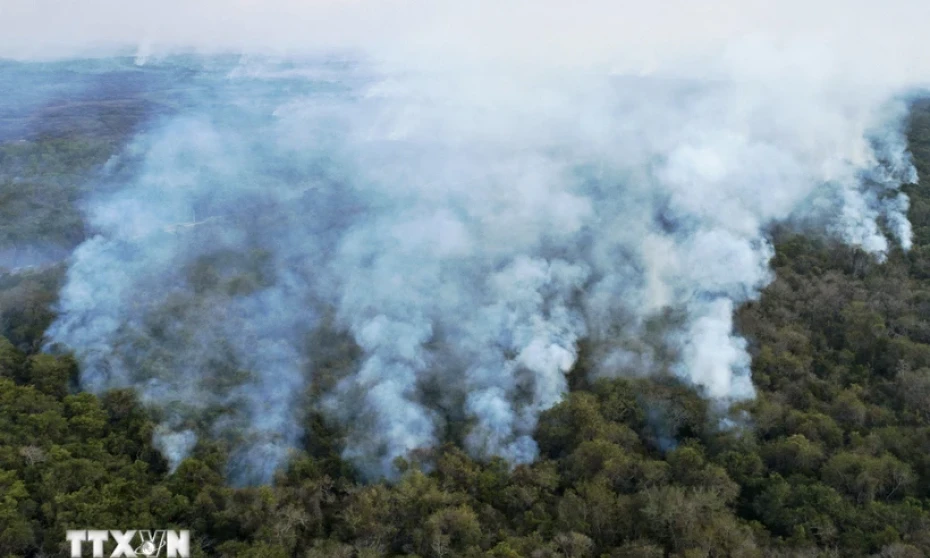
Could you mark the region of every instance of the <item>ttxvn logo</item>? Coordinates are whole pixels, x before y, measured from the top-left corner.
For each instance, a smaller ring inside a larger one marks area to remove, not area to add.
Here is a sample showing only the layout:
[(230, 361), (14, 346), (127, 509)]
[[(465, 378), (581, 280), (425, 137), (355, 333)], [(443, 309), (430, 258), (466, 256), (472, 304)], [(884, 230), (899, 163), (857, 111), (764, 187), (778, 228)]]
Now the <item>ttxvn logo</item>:
[(107, 530), (69, 530), (66, 537), (71, 546), (71, 558), (79, 558), (84, 556), (85, 543), (89, 543), (93, 558), (104, 558), (104, 544), (111, 538), (115, 541), (116, 545), (110, 556), (114, 558), (123, 557), (139, 557), (150, 558), (161, 557), (164, 550), (166, 558), (190, 558), (190, 535), (188, 530), (131, 530), (127, 531)]

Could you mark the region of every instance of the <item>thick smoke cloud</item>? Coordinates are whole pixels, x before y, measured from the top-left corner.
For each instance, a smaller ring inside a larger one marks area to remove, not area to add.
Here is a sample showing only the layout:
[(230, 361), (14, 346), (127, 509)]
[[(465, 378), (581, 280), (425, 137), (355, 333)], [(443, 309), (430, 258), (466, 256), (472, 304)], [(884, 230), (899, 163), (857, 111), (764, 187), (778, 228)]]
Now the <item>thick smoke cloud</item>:
[[(231, 34), (259, 9), (159, 8), (150, 23), (173, 12), (190, 16), (171, 32), (150, 31), (136, 61), (156, 68), (180, 63), (167, 53), (175, 46), (250, 52), (236, 59), (198, 58), (201, 84), (178, 113), (146, 128), (106, 169), (115, 189), (86, 200), (86, 219), (96, 234), (75, 251), (49, 339), (76, 351), (87, 390), (134, 385), (162, 416), (157, 442), (175, 466), (202, 436), (224, 438), (235, 448), (231, 470), (240, 482), (266, 481), (301, 439), (304, 413), (317, 410), (347, 431), (344, 455), (369, 476), (391, 475), (393, 459), (436, 444), (457, 424), (465, 447), (478, 458), (501, 454), (513, 463), (531, 462), (538, 452), (532, 436), (539, 414), (562, 399), (582, 341), (590, 348), (591, 375), (674, 374), (723, 404), (753, 397), (746, 341), (733, 331), (733, 311), (771, 281), (769, 226), (782, 222), (799, 222), (884, 258), (894, 246), (910, 247), (907, 199), (897, 188), (916, 179), (902, 133), (906, 92), (920, 82), (919, 65), (882, 59), (880, 40), (867, 52), (847, 33), (871, 13), (858, 6), (816, 6), (800, 26), (784, 11), (750, 3), (720, 19), (727, 3), (712, 3), (705, 14), (683, 4), (671, 23), (650, 30), (668, 11), (642, 7), (625, 12), (594, 1), (572, 10), (552, 2), (535, 11), (521, 3), (408, 3), (376, 8), (370, 3), (331, 2), (314, 11), (281, 4), (281, 9), (321, 35), (302, 41), (294, 23), (281, 23), (276, 44), (261, 30), (275, 28), (271, 7), (236, 41)], [(321, 331), (341, 332), (353, 342), (337, 370), (321, 362), (333, 348), (321, 344)], [(31, 52), (19, 41), (19, 56), (55, 53), (40, 39)], [(887, 8), (898, 16), (921, 7), (901, 2)], [(97, 2), (118, 20), (130, 8)], [(746, 38), (769, 22), (775, 33)], [(87, 45), (78, 31), (60, 40)], [(903, 48), (900, 33), (881, 37)], [(33, 8), (13, 3), (25, 19)], [(103, 34), (115, 44), (129, 38)], [(875, 14), (874, 26), (890, 20)]]

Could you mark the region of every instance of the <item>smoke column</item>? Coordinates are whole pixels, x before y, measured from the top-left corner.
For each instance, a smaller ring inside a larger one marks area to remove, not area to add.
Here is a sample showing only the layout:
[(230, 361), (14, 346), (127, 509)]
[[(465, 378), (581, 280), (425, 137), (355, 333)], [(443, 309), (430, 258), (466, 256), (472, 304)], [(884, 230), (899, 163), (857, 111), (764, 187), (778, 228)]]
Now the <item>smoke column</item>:
[[(774, 38), (734, 35), (732, 29), (700, 38), (685, 24), (675, 30), (682, 39), (670, 53), (657, 35), (615, 43), (606, 19), (632, 33), (636, 19), (595, 2), (570, 14), (554, 4), (518, 23), (525, 11), (508, 2), (497, 12), (481, 1), (487, 20), (451, 3), (396, 3), (430, 23), (420, 29), (396, 13), (408, 40), (378, 32), (363, 40), (366, 18), (351, 19), (351, 3), (326, 3), (333, 21), (352, 21), (350, 39), (319, 38), (312, 48), (271, 56), (253, 51), (260, 34), (234, 45), (225, 37), (188, 41), (199, 47), (250, 53), (230, 58), (203, 54), (182, 58), (196, 69), (198, 83), (178, 112), (148, 125), (106, 168), (107, 192), (85, 200), (87, 222), (95, 234), (74, 252), (49, 341), (73, 350), (81, 362), (83, 386), (92, 391), (133, 385), (160, 414), (157, 443), (175, 467), (201, 436), (222, 437), (234, 447), (232, 474), (239, 482), (267, 482), (302, 437), (301, 422), (310, 405), (347, 431), (344, 455), (367, 477), (392, 476), (394, 459), (441, 442), (450, 420), (465, 427), (462, 442), (475, 457), (503, 456), (513, 464), (531, 462), (538, 452), (532, 436), (540, 413), (561, 401), (582, 340), (592, 347), (593, 375), (674, 374), (722, 404), (754, 397), (746, 341), (733, 332), (733, 311), (772, 280), (770, 225), (801, 222), (884, 259), (891, 250), (911, 247), (906, 198), (897, 188), (917, 179), (902, 133), (912, 69), (875, 59), (881, 51), (846, 56), (847, 36), (812, 43), (787, 31)], [(319, 366), (321, 330), (348, 336), (353, 356), (336, 374)], [(141, 49), (137, 62), (156, 69), (183, 63), (154, 42)], [(767, 13), (731, 13), (751, 24)], [(309, 397), (312, 385), (324, 389), (322, 397)], [(644, 22), (660, 16), (643, 7)], [(835, 21), (840, 31), (857, 19)]]

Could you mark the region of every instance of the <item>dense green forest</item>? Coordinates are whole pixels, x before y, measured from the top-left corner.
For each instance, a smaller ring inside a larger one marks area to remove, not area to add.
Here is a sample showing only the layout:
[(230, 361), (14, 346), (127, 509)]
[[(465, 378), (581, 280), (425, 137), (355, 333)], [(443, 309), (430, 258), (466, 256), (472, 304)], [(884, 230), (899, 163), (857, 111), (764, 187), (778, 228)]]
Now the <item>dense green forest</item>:
[[(916, 240), (911, 252), (895, 251), (883, 265), (859, 250), (785, 229), (773, 230), (778, 250), (772, 264), (778, 276), (759, 300), (738, 310), (739, 329), (750, 340), (758, 398), (743, 405), (743, 423), (724, 429), (709, 403), (688, 387), (669, 379), (586, 380), (583, 358), (574, 373), (572, 394), (542, 417), (536, 435), (543, 453), (536, 463), (511, 470), (503, 461), (477, 462), (452, 445), (400, 464), (405, 473), (397, 483), (361, 484), (339, 456), (340, 436), (317, 416), (307, 417), (305, 445), (271, 486), (232, 488), (224, 480), (226, 456), (224, 445), (204, 443), (173, 474), (151, 443), (155, 420), (130, 391), (114, 391), (99, 397), (76, 390), (77, 365), (71, 358), (40, 353), (64, 267), (53, 262), (0, 277), (0, 556), (66, 556), (66, 528), (191, 528), (194, 556), (254, 557), (556, 557), (855, 556), (916, 557), (930, 555), (930, 184), (907, 185)], [(82, 193), (70, 187), (107, 160), (127, 130), (125, 122), (98, 118), (107, 129), (0, 143), (0, 250), (12, 249), (22, 237), (67, 249), (77, 244), (84, 233), (74, 201)], [(915, 104), (909, 138), (921, 177), (930, 177), (930, 103)]]

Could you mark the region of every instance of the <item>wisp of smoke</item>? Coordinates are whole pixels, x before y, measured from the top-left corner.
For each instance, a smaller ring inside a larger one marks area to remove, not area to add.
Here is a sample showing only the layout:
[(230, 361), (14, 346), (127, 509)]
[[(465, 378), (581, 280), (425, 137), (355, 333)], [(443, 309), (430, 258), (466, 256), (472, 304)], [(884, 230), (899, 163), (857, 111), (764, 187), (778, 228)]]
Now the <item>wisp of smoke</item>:
[[(858, 75), (832, 75), (846, 66), (823, 50), (791, 47), (754, 39), (704, 59), (696, 53), (688, 67), (658, 59), (652, 65), (568, 64), (591, 50), (586, 46), (546, 64), (523, 43), (509, 59), (499, 34), (512, 21), (503, 16), (488, 24), (490, 42), (505, 55), (496, 59), (485, 51), (417, 50), (434, 43), (443, 26), (381, 56), (306, 57), (195, 58), (201, 83), (178, 112), (146, 127), (107, 168), (107, 179), (119, 186), (84, 201), (92, 236), (74, 252), (49, 340), (72, 349), (81, 362), (83, 386), (94, 391), (133, 385), (160, 414), (156, 443), (175, 467), (205, 434), (227, 440), (234, 450), (230, 471), (239, 482), (266, 482), (304, 435), (301, 426), (307, 411), (322, 413), (346, 432), (344, 455), (367, 477), (393, 476), (395, 459), (439, 443), (451, 420), (464, 427), (461, 441), (475, 457), (502, 456), (514, 464), (531, 462), (538, 454), (533, 435), (539, 415), (563, 398), (583, 340), (592, 348), (591, 375), (672, 373), (722, 404), (754, 397), (746, 341), (734, 331), (733, 311), (772, 280), (770, 225), (801, 220), (883, 259), (895, 245), (909, 249), (908, 199), (897, 188), (917, 178), (902, 135), (906, 108), (898, 76), (870, 86)], [(321, 329), (348, 335), (355, 349), (337, 371), (319, 363)], [(145, 51), (138, 63), (170, 68), (178, 59)], [(425, 10), (435, 24), (443, 11)]]

